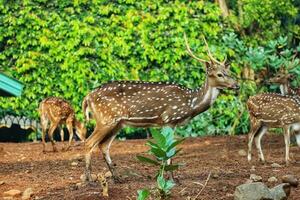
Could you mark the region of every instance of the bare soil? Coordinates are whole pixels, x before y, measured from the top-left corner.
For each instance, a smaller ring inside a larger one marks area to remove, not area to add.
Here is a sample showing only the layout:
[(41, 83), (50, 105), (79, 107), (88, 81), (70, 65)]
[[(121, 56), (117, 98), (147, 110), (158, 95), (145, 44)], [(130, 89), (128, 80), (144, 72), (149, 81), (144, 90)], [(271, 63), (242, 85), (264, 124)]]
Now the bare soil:
[[(102, 197), (102, 190), (100, 184), (77, 187), (75, 184), (80, 182), (80, 176), (83, 172), (84, 168), (84, 150), (83, 146), (76, 142), (72, 149), (67, 151), (52, 152), (51, 144), (47, 142), (47, 148), (48, 152), (42, 153), (42, 143), (0, 143), (0, 182), (4, 180), (4, 184), (0, 185), (0, 199), (2, 196), (3, 192), (12, 189), (17, 189), (23, 191), (30, 186), (34, 192), (34, 199), (101, 199), (124, 200), (136, 199), (136, 192), (138, 189), (154, 187), (155, 183), (154, 176), (155, 168), (139, 163), (136, 158), (136, 154), (141, 154), (147, 151), (148, 147), (144, 145), (147, 140), (128, 140), (126, 141), (115, 141), (111, 148), (111, 155), (113, 160), (117, 165), (118, 172), (122, 175), (123, 183), (116, 183), (109, 182), (109, 197)], [(263, 180), (270, 188), (280, 183), (267, 183), (268, 177), (275, 176), (280, 180), (282, 175), (292, 174), (300, 179), (300, 150), (297, 146), (291, 147), (291, 157), (296, 161), (287, 167), (284, 164), (284, 145), (282, 136), (269, 135), (264, 138), (263, 145), (263, 149), (268, 162), (264, 165), (257, 161), (256, 151), (254, 150), (253, 163), (248, 163), (246, 157), (238, 154), (238, 150), (247, 150), (247, 136), (188, 138), (181, 146), (183, 149), (174, 161), (184, 163), (183, 167), (177, 171), (176, 176), (180, 182), (172, 191), (172, 195), (171, 199), (186, 199), (189, 197), (195, 197), (201, 189), (210, 172), (211, 176), (206, 187), (197, 199), (209, 200), (212, 199), (233, 199), (233, 194), (236, 186), (245, 183), (249, 176), (251, 167), (255, 166), (255, 174), (261, 176)], [(97, 174), (103, 170), (107, 171), (105, 163), (100, 152), (98, 150), (94, 152), (92, 161), (93, 173)], [(289, 199), (300, 200), (300, 188), (293, 189)], [(273, 162), (280, 164), (282, 168), (271, 168)], [(57, 146), (60, 151), (63, 147), (63, 143), (57, 142)], [(72, 166), (71, 162), (77, 162), (78, 166)]]

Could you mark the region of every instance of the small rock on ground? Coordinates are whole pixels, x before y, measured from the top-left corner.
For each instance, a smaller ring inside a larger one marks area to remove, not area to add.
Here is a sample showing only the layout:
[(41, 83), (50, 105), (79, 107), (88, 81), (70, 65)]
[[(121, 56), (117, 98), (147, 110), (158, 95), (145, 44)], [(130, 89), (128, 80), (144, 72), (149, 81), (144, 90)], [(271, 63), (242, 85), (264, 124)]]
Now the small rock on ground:
[(273, 163), (272, 162), (271, 167), (276, 168), (280, 168), (283, 167), (279, 164), (277, 163)]
[(29, 188), (25, 189), (25, 190), (22, 195), (22, 200), (26, 200), (30, 199), (33, 194), (33, 192), (32, 188)]
[(273, 176), (274, 177), (270, 177), (268, 180), (268, 182), (273, 183), (277, 182), (279, 180), (277, 178)]
[(247, 156), (247, 154), (245, 150), (242, 149), (238, 151), (238, 154), (243, 157)]
[(73, 162), (72, 161), (71, 166), (77, 166), (78, 164), (78, 162)]
[(281, 178), (283, 183), (289, 183), (291, 186), (296, 187), (299, 185), (299, 180), (298, 182), (297, 178), (292, 175), (283, 175), (285, 176), (281, 176), (283, 177)]
[(254, 181), (255, 182), (261, 182), (262, 181), (262, 177), (255, 174), (251, 174), (250, 176), (250, 180)]
[(19, 190), (13, 189), (8, 191), (7, 191), (3, 193), (3, 196), (6, 197), (16, 197), (21, 195), (21, 191)]
[(5, 182), (4, 181), (0, 181), (0, 185), (3, 185)]

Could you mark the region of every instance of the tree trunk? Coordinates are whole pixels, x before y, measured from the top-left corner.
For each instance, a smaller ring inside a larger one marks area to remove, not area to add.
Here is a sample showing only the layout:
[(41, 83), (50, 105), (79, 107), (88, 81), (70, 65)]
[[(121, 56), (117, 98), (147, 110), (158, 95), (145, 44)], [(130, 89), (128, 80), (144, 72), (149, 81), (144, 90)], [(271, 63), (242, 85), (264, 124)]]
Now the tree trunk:
[(222, 15), (224, 18), (228, 17), (229, 13), (228, 7), (226, 1), (227, 0), (215, 0), (216, 3), (218, 3), (222, 13)]

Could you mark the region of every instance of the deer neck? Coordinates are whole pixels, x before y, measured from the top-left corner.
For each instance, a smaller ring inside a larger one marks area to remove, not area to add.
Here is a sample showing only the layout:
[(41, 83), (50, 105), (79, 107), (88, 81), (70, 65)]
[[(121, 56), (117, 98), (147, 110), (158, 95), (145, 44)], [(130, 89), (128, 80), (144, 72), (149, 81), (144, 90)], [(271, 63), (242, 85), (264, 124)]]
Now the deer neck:
[(201, 88), (194, 91), (192, 99), (192, 103), (191, 106), (194, 111), (195, 115), (196, 115), (207, 110), (215, 101), (219, 93), (219, 89), (216, 87), (211, 86), (208, 79), (207, 78), (204, 84)]
[(281, 94), (286, 95), (289, 93), (289, 83), (283, 83), (285, 84), (280, 84), (280, 88)]

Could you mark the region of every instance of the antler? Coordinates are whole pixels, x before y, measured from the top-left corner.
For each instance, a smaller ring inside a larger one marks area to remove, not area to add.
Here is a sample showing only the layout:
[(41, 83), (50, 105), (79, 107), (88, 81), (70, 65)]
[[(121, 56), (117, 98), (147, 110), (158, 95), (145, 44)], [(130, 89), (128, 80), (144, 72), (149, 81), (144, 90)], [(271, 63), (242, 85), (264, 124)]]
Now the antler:
[(207, 50), (209, 58), (214, 62), (220, 64), (220, 65), (224, 65), (226, 63), (227, 57), (226, 55), (225, 59), (221, 62), (220, 62), (216, 59), (214, 58), (209, 48), (208, 44), (204, 35), (203, 34), (203, 39), (205, 43)]
[(198, 57), (194, 55), (190, 48), (187, 38), (186, 33), (184, 33), (184, 37), (187, 50), (188, 54), (198, 61), (201, 62), (210, 62), (207, 60), (205, 60)]

